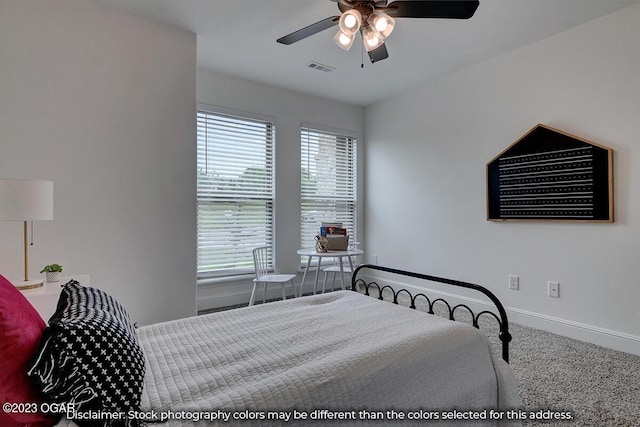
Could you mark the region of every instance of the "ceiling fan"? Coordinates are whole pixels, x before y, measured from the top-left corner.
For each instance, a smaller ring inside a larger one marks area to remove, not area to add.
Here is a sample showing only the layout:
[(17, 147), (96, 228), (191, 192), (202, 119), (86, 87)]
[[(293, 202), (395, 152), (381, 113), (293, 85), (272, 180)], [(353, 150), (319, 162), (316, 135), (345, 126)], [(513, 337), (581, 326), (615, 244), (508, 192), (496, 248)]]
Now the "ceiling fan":
[(289, 45), (337, 25), (339, 29), (334, 37), (334, 41), (337, 45), (345, 50), (349, 50), (353, 44), (357, 33), (361, 33), (364, 46), (372, 63), (388, 58), (388, 54), (384, 41), (395, 28), (395, 18), (433, 18), (456, 19), (468, 19), (472, 17), (479, 5), (479, 0), (401, 0), (397, 1), (377, 0), (330, 0), (336, 2), (342, 15), (329, 17), (277, 39), (278, 43)]

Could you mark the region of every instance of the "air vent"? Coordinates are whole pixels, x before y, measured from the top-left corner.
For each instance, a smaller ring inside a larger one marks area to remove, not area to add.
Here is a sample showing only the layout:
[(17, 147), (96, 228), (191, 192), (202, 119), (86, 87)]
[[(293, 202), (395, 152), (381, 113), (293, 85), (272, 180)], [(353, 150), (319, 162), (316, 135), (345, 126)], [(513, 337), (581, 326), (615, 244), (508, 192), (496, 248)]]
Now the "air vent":
[(331, 72), (335, 70), (335, 67), (328, 66), (315, 61), (313, 61), (308, 64), (307, 63), (307, 67), (315, 70), (327, 72)]

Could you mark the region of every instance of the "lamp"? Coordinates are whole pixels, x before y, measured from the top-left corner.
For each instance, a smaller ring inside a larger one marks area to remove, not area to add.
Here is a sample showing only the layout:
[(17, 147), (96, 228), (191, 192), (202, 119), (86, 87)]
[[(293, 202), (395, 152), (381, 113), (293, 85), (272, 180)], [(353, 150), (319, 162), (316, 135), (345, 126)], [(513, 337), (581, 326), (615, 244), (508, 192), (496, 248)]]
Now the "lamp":
[(30, 281), (28, 277), (28, 221), (53, 220), (53, 181), (45, 180), (33, 180), (9, 179), (0, 181), (0, 220), (9, 221), (24, 221), (24, 280), (13, 284), (19, 289), (28, 289), (42, 286), (42, 280)]
[(379, 47), (384, 43), (384, 39), (390, 35), (395, 26), (395, 19), (383, 12), (378, 10), (369, 10), (362, 6), (360, 9), (350, 9), (346, 11), (340, 16), (339, 23), (339, 29), (333, 39), (336, 44), (343, 49), (348, 51), (353, 44), (357, 32), (361, 30), (364, 47), (369, 52)]
[(355, 33), (348, 35), (340, 30), (339, 30), (334, 37), (334, 40), (337, 45), (343, 49), (348, 51), (351, 47), (352, 46), (355, 39)]
[(339, 27), (342, 32), (349, 36), (355, 34), (361, 26), (362, 20), (362, 15), (360, 11), (356, 9), (350, 9), (345, 12), (340, 16), (339, 23)]
[(385, 39), (390, 35), (393, 30), (395, 26), (395, 21), (392, 17), (385, 13), (380, 11), (374, 11), (368, 18), (368, 22), (370, 26), (381, 34), (383, 39)]
[(381, 34), (377, 31), (369, 27), (364, 28), (362, 34), (364, 46), (367, 52), (369, 52), (377, 48), (383, 44), (384, 39)]

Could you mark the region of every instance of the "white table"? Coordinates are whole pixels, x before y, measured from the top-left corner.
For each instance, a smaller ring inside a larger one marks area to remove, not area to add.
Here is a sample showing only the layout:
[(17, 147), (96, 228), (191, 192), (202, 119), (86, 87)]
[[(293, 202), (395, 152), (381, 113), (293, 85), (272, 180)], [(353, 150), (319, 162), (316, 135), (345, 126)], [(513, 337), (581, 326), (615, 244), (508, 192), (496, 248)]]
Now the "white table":
[(313, 292), (315, 295), (317, 287), (321, 262), (323, 258), (337, 258), (339, 263), (341, 278), (342, 288), (345, 289), (344, 284), (344, 276), (343, 259), (345, 256), (348, 260), (351, 271), (353, 271), (352, 257), (364, 254), (364, 251), (360, 249), (350, 249), (343, 251), (338, 251), (318, 252), (313, 248), (309, 248), (305, 249), (298, 249), (297, 254), (308, 257), (306, 267), (303, 275), (302, 282), (300, 287), (299, 296), (303, 295), (303, 289), (308, 271), (309, 271), (313, 256), (318, 258), (318, 268), (316, 269)]

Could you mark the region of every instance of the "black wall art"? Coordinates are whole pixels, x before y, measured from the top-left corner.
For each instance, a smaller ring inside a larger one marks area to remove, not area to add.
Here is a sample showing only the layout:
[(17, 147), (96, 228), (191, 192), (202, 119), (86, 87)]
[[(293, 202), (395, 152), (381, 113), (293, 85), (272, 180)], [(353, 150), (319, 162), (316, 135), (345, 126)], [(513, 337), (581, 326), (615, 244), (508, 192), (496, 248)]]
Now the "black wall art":
[(539, 124), (487, 164), (487, 219), (493, 221), (530, 220), (614, 222), (613, 198), (613, 150), (544, 125)]

